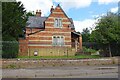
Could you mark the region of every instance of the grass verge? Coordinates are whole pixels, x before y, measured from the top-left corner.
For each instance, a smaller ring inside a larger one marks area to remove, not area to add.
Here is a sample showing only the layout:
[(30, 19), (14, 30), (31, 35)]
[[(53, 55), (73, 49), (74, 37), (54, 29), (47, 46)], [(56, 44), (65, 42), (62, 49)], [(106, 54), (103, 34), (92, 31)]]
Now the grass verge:
[(75, 56), (20, 56), (17, 58), (24, 59), (30, 59), (28, 58), (33, 59), (88, 59), (101, 58), (99, 55), (79, 55)]

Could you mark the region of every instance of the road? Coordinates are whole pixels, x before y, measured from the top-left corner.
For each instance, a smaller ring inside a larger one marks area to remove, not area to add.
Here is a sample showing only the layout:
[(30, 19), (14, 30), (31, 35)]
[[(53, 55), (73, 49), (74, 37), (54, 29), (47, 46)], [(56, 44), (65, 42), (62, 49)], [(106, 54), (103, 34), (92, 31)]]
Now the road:
[(2, 77), (5, 78), (118, 78), (118, 66), (116, 65), (102, 65), (100, 66), (79, 66), (75, 67), (77, 66), (61, 67), (43, 67), (35, 68), (19, 69), (3, 69), (2, 72)]

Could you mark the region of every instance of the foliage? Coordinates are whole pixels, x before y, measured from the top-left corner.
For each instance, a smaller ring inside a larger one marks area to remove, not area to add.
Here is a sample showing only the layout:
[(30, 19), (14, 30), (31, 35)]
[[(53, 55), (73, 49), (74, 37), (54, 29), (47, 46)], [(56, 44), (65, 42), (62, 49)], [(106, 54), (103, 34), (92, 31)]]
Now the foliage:
[(13, 58), (17, 57), (18, 53), (18, 38), (20, 34), (24, 34), (23, 33), (22, 29), (26, 26), (25, 25), (26, 20), (25, 15), (26, 11), (25, 10), (22, 3), (20, 2), (3, 2), (2, 5), (2, 42), (3, 40), (2, 47), (2, 57), (5, 58)]
[(27, 11), (25, 11), (22, 3), (20, 2), (3, 2), (2, 5), (2, 35), (4, 38), (4, 35), (10, 35), (16, 39), (17, 41), (18, 39), (19, 34), (22, 34), (23, 33), (22, 28), (26, 27), (25, 26), (26, 19), (25, 18), (25, 12)]
[(96, 55), (98, 56), (94, 55), (87, 55), (83, 54), (85, 55), (81, 54), (83, 55), (71, 56), (29, 56), (31, 57), (27, 56), (18, 56), (19, 59), (80, 59), (93, 58), (100, 58), (100, 56)]
[(117, 15), (112, 13), (108, 13), (107, 16), (103, 16), (103, 17), (99, 19), (96, 27), (94, 31), (92, 31), (91, 40), (94, 41), (104, 44), (110, 43), (111, 42), (115, 42), (119, 41), (120, 43), (120, 36), (119, 38), (120, 34), (120, 31), (119, 33), (120, 28), (118, 24), (118, 16)]
[(87, 48), (83, 46), (83, 52), (88, 53), (95, 53), (96, 51), (96, 50), (89, 48)]
[(86, 29), (83, 29), (82, 36), (82, 41), (85, 42), (89, 42), (90, 40), (90, 30), (88, 28), (84, 28)]
[[(112, 45), (116, 46), (114, 47), (118, 47), (118, 46), (120, 43), (120, 30), (119, 23), (120, 25), (118, 18), (119, 20), (120, 16), (117, 16), (119, 15), (114, 13), (109, 12), (106, 16), (102, 16), (99, 20), (98, 18), (98, 23), (96, 23), (96, 26), (94, 32), (93, 30), (90, 36), (90, 40), (94, 42), (96, 42), (102, 45), (107, 45), (108, 46), (107, 50), (109, 50), (109, 53), (113, 52), (113, 51), (114, 46), (112, 49)], [(111, 54), (113, 55), (117, 52), (115, 52), (113, 53)], [(117, 50), (118, 50), (118, 48), (114, 49)], [(104, 50), (107, 48), (102, 49)], [(119, 55), (118, 52), (117, 55)]]
[[(25, 21), (28, 21), (29, 16), (36, 16), (31, 12), (26, 12), (24, 18), (25, 16)], [(26, 32), (25, 25), (22, 29), (22, 34), (19, 34), (19, 38), (25, 38), (25, 34)], [(26, 23), (26, 25), (27, 25), (27, 24)]]
[(29, 16), (35, 16), (35, 14), (31, 12), (27, 12), (25, 16), (26, 16), (26, 18), (27, 20)]
[(18, 55), (18, 47), (19, 49), (18, 42), (15, 40), (16, 39), (10, 36), (6, 35), (4, 37), (5, 40), (9, 40), (10, 41), (6, 41), (2, 42), (2, 57), (5, 58), (16, 58)]

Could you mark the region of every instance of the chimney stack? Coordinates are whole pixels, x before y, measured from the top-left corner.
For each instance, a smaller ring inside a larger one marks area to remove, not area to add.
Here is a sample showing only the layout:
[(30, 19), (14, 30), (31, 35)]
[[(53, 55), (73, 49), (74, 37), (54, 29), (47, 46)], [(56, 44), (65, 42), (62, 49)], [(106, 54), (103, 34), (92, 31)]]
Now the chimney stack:
[(54, 9), (52, 5), (50, 12), (52, 13), (53, 9), (54, 11)]
[(41, 10), (38, 11), (37, 9), (36, 11), (36, 15), (37, 17), (41, 17), (41, 13), (42, 15)]

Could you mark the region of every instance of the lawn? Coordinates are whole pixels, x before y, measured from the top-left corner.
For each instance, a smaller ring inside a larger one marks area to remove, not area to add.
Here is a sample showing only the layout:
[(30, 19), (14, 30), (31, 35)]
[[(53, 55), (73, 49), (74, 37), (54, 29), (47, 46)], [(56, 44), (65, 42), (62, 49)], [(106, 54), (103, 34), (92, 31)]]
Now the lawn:
[(79, 55), (75, 56), (29, 56), (31, 57), (27, 56), (20, 56), (17, 58), (26, 59), (28, 58), (33, 59), (89, 59), (94, 58), (92, 59), (96, 58), (100, 58), (100, 56), (98, 55)]

